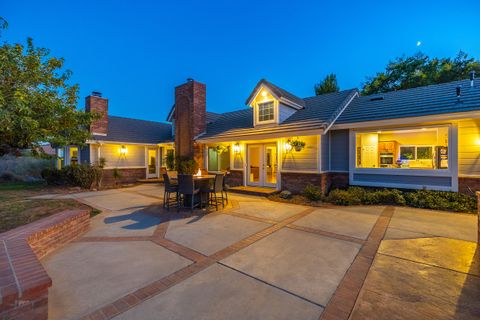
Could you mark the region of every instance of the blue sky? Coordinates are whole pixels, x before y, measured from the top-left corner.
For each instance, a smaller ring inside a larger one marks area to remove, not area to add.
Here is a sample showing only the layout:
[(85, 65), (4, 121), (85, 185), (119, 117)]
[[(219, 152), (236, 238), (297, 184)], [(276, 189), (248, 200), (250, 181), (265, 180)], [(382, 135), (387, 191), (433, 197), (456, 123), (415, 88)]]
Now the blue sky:
[[(480, 1), (466, 0), (460, 3), (452, 1), (344, 1), (178, 1), (43, 1), (1, 0), (0, 13), (9, 23), (9, 29), (2, 35), (3, 41), (24, 43), (27, 36), (33, 37), (36, 45), (51, 49), (52, 55), (66, 58), (66, 67), (73, 71), (72, 82), (79, 83), (81, 91), (79, 106), (83, 107), (84, 97), (94, 90), (100, 90), (109, 100), (110, 114), (159, 121), (163, 121), (173, 103), (174, 87), (190, 77), (207, 84), (207, 109), (216, 113), (244, 108), (245, 100), (259, 79), (265, 78), (301, 97), (313, 96), (313, 85), (329, 73), (336, 73), (342, 89), (357, 87), (368, 77), (383, 69), (388, 61), (403, 54), (412, 54), (420, 50), (432, 56), (454, 56), (460, 49), (480, 59), (480, 25), (478, 21)], [(423, 44), (417, 48), (417, 41)]]

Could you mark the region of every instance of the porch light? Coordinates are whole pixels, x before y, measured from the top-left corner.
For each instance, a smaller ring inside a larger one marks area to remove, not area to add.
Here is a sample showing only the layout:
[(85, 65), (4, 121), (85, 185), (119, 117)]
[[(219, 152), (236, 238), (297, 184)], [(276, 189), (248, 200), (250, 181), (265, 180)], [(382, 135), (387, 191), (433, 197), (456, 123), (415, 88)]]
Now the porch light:
[(122, 145), (119, 150), (120, 155), (125, 156), (127, 153), (127, 147), (124, 145)]
[(202, 176), (202, 173), (200, 168), (199, 168), (196, 174), (196, 176)]
[(240, 145), (237, 143), (233, 145), (233, 149), (234, 153), (240, 153)]
[(290, 152), (292, 149), (292, 145), (288, 142), (287, 141), (284, 145), (284, 147), (285, 151)]

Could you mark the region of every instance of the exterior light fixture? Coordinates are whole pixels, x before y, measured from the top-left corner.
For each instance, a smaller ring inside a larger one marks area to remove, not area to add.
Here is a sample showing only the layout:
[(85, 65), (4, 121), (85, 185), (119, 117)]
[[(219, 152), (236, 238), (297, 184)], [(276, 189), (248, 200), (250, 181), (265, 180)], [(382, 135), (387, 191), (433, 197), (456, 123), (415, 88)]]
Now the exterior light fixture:
[(234, 153), (240, 153), (240, 147), (239, 143), (235, 143), (233, 146), (233, 149)]
[(262, 96), (262, 97), (266, 98), (267, 97), (267, 93), (264, 89), (264, 92), (263, 90), (261, 94)]
[(124, 145), (122, 145), (119, 150), (120, 155), (125, 156), (127, 153), (127, 147)]
[(292, 149), (292, 145), (288, 142), (287, 141), (284, 145), (284, 147), (285, 151), (290, 152)]

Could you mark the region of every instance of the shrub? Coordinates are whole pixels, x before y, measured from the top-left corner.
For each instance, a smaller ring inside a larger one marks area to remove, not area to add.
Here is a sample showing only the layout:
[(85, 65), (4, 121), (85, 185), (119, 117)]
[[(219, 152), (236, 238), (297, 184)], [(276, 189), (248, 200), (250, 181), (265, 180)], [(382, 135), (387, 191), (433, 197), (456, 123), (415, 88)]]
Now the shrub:
[(365, 192), (364, 198), (362, 200), (362, 204), (374, 204), (395, 205), (405, 205), (406, 202), (402, 192), (396, 189), (381, 189), (376, 191)]
[(474, 197), (459, 193), (453, 192), (432, 191), (426, 190), (420, 190), (413, 192), (405, 192), (405, 197), (407, 205), (414, 207), (437, 210), (446, 210), (458, 212), (476, 212), (477, 208), (477, 201)]
[(191, 159), (188, 157), (178, 157), (177, 161), (176, 161), (178, 173), (183, 174), (195, 174), (199, 168), (197, 163), (195, 160)]
[(41, 180), (42, 176), (41, 174), (42, 170), (51, 166), (51, 160), (46, 159), (38, 157), (26, 156), (22, 156), (18, 157), (10, 155), (6, 155), (1, 157), (0, 158), (0, 179), (7, 181), (32, 182)]
[(358, 193), (354, 192), (349, 192), (351, 191), (347, 190), (336, 189), (331, 191), (326, 199), (326, 201), (337, 205), (357, 205), (362, 204), (362, 198), (360, 198)]
[(63, 173), (62, 171), (55, 168), (45, 168), (41, 173), (42, 178), (46, 181), (48, 185), (62, 185), (66, 184)]
[(323, 197), (323, 193), (320, 187), (312, 184), (309, 184), (305, 187), (304, 192), (304, 196), (308, 199), (312, 201), (318, 201), (322, 199)]
[(65, 167), (60, 170), (52, 168), (47, 168), (42, 171), (42, 176), (45, 181), (50, 185), (61, 185), (78, 186), (84, 189), (90, 189), (96, 180), (97, 175), (96, 168), (87, 164), (82, 164), (78, 165), (74, 165)]

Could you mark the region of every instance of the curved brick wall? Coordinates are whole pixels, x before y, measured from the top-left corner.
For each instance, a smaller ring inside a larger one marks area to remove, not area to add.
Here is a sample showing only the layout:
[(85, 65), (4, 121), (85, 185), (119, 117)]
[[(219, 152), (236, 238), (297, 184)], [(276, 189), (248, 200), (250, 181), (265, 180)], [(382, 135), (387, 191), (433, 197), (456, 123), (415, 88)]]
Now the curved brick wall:
[(0, 319), (48, 319), (48, 288), (52, 285), (52, 281), (39, 261), (39, 259), (60, 246), (72, 240), (79, 235), (88, 230), (90, 210), (68, 210), (1, 234), (0, 235)]

